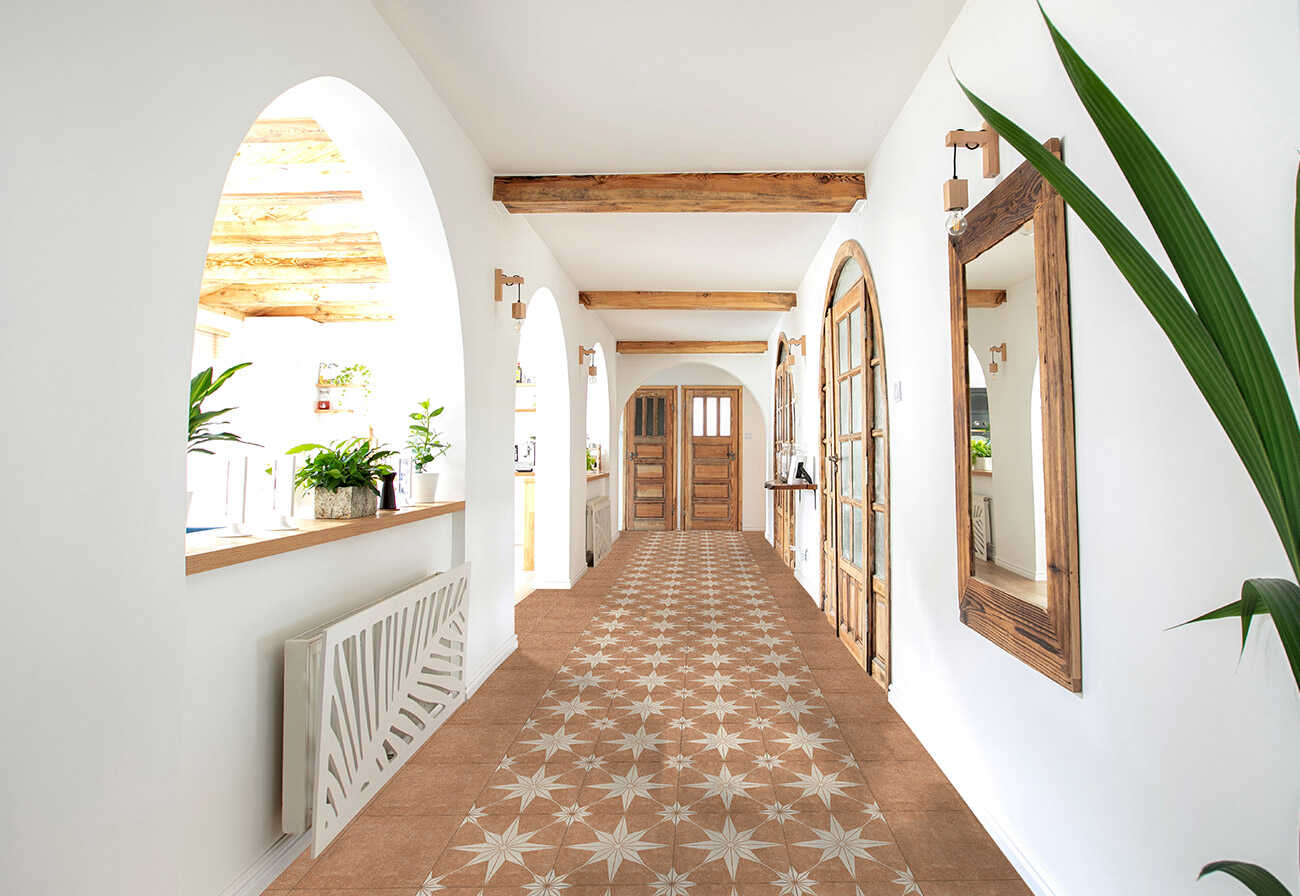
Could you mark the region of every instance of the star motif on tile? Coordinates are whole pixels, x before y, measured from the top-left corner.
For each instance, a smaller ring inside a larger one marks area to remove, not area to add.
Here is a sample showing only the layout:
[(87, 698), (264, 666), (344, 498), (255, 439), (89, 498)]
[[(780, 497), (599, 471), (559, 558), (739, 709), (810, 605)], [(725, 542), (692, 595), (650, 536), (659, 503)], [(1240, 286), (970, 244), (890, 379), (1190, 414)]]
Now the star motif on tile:
[(665, 757), (664, 763), (665, 767), (677, 770), (694, 767), (694, 758), (679, 753)]
[(708, 851), (703, 863), (722, 861), (727, 868), (730, 876), (734, 880), (739, 862), (743, 860), (759, 863), (755, 850), (776, 846), (776, 843), (758, 840), (754, 835), (755, 828), (742, 831), (737, 830), (731, 817), (727, 816), (721, 831), (704, 830), (707, 840), (682, 845), (690, 848)]
[(756, 743), (753, 739), (741, 738), (739, 732), (729, 732), (720, 724), (715, 733), (705, 733), (703, 737), (691, 741), (691, 743), (703, 745), (704, 750), (712, 750), (718, 752), (722, 759), (726, 759), (730, 751), (743, 749), (742, 745)]
[(438, 892), (447, 888), (441, 882), (441, 878), (436, 878), (430, 873), (415, 896), (433, 896)]
[(649, 716), (662, 714), (668, 706), (664, 701), (654, 699), (651, 695), (631, 703), (626, 707), (629, 715), (638, 715), (644, 722)]
[(876, 847), (888, 845), (884, 842), (867, 839), (860, 836), (865, 824), (846, 831), (835, 816), (831, 814), (829, 830), (811, 829), (818, 835), (816, 839), (797, 843), (800, 847), (818, 848), (822, 850), (820, 861), (839, 859), (850, 874), (855, 874), (855, 859), (860, 858), (875, 861), (869, 850)]
[(476, 853), (467, 865), (486, 864), (487, 868), (485, 880), (489, 881), (496, 872), (506, 863), (516, 864), (524, 867), (523, 853), (552, 848), (545, 844), (534, 843), (530, 840), (537, 832), (522, 834), (518, 829), (520, 818), (514, 818), (502, 833), (498, 834), (480, 828), (484, 837), (484, 842), (455, 847), (459, 850)]
[(502, 785), (494, 785), (494, 789), (506, 791), (511, 799), (520, 798), (520, 811), (529, 806), (534, 799), (541, 798), (550, 798), (552, 792), (557, 790), (570, 789), (568, 785), (556, 784), (561, 775), (546, 776), (546, 766), (541, 766), (530, 776), (516, 774), (516, 782)]
[(639, 687), (643, 688), (648, 691), (653, 692), (655, 688), (669, 683), (670, 679), (656, 671), (639, 676), (633, 679)]
[(734, 701), (724, 699), (719, 695), (712, 700), (693, 708), (704, 714), (715, 715), (719, 721), (723, 720), (724, 716), (738, 713), (739, 704)]
[(699, 680), (700, 684), (710, 686), (719, 691), (726, 687), (732, 686), (736, 680), (734, 676), (725, 674), (715, 669), (712, 674)]
[(670, 806), (665, 806), (658, 810), (657, 814), (664, 820), (672, 823), (676, 825), (683, 821), (688, 820), (696, 813), (687, 806), (683, 806), (680, 802), (675, 802)]
[(791, 662), (791, 657), (785, 654), (778, 653), (774, 651), (769, 651), (768, 653), (758, 658), (761, 663), (781, 666)]
[(766, 752), (754, 758), (755, 765), (768, 770), (782, 766), (782, 760), (778, 757)]
[(916, 894), (920, 895), (922, 892), (914, 880), (913, 873), (908, 869), (904, 869), (895, 873), (898, 875), (892, 882), (904, 886), (901, 896), (908, 896), (908, 894)]
[(730, 810), (732, 799), (738, 796), (743, 797), (748, 796), (748, 791), (760, 786), (759, 782), (747, 781), (747, 773), (734, 774), (724, 765), (717, 775), (704, 773), (705, 781), (692, 783), (688, 786), (704, 790), (704, 796), (718, 796), (726, 809)]
[(844, 789), (855, 785), (853, 783), (839, 780), (839, 772), (823, 773), (818, 766), (812, 765), (809, 774), (795, 773), (799, 781), (785, 786), (795, 787), (803, 786), (801, 797), (816, 796), (829, 808), (831, 796), (844, 796)]
[(868, 814), (871, 821), (883, 821), (884, 817), (880, 810), (879, 805), (875, 802), (865, 804), (865, 809)]
[(689, 896), (689, 888), (695, 884), (689, 880), (687, 875), (679, 872), (673, 867), (667, 873), (656, 873), (656, 879), (652, 884), (655, 891), (654, 896)]
[(562, 896), (563, 891), (571, 886), (564, 879), (564, 875), (558, 875), (553, 868), (542, 875), (534, 874), (532, 882), (524, 884), (524, 889), (528, 896)]
[(789, 715), (798, 721), (802, 715), (812, 713), (813, 709), (807, 700), (796, 699), (788, 695), (772, 707), (773, 710), (781, 714)]
[(817, 882), (812, 879), (809, 871), (799, 871), (791, 866), (787, 872), (778, 873), (778, 879), (771, 882), (773, 886), (781, 887), (779, 896), (815, 896), (814, 888)]
[(715, 667), (732, 662), (732, 657), (721, 653), (715, 649), (709, 654), (699, 657), (700, 661), (709, 663)]
[(655, 733), (648, 733), (643, 725), (634, 733), (624, 733), (618, 738), (610, 742), (619, 744), (618, 752), (630, 751), (635, 759), (639, 759), (643, 751), (648, 750), (661, 753), (660, 747), (670, 742)]
[(776, 821), (783, 824), (787, 821), (791, 820), (798, 814), (797, 810), (793, 809), (791, 804), (786, 804), (776, 801), (766, 806), (760, 811), (771, 820)]
[(556, 819), (566, 827), (571, 825), (576, 822), (585, 820), (590, 814), (590, 810), (576, 803), (567, 806), (563, 806), (553, 814)]
[(644, 851), (664, 848), (664, 845), (644, 839), (645, 830), (629, 832), (626, 818), (620, 818), (614, 831), (608, 832), (592, 829), (597, 841), (584, 844), (573, 844), (574, 848), (591, 852), (592, 856), (589, 862), (597, 863), (602, 861), (606, 862), (608, 877), (612, 880), (624, 861), (645, 865), (639, 854)]
[(579, 657), (580, 661), (594, 668), (595, 666), (610, 663), (610, 658), (601, 650), (584, 654)]
[(596, 705), (583, 699), (579, 696), (562, 701), (553, 706), (543, 707), (553, 715), (563, 715), (565, 722), (569, 721), (575, 715), (587, 716)]
[(580, 740), (577, 733), (567, 733), (565, 726), (561, 726), (557, 731), (548, 733), (541, 733), (538, 739), (524, 742), (533, 746), (529, 752), (544, 751), (545, 759), (549, 760), (559, 751), (574, 752), (573, 747), (577, 745), (591, 743), (588, 741)]
[(615, 720), (605, 715), (595, 719), (591, 723), (593, 728), (599, 731), (608, 730), (614, 728), (617, 724)]
[(477, 825), (480, 819), (486, 816), (486, 810), (473, 804), (467, 812), (462, 824), (473, 824)]
[(593, 785), (596, 788), (608, 791), (610, 796), (620, 797), (625, 812), (633, 801), (637, 796), (652, 800), (651, 789), (663, 789), (667, 784), (654, 782), (654, 773), (643, 775), (639, 773), (637, 766), (633, 765), (625, 775), (611, 774), (611, 781)]
[(809, 758), (813, 757), (815, 749), (828, 750), (825, 744), (830, 743), (830, 739), (823, 737), (819, 734), (807, 732), (800, 724), (795, 732), (786, 734), (776, 739), (780, 743), (786, 744), (786, 750), (802, 750)]

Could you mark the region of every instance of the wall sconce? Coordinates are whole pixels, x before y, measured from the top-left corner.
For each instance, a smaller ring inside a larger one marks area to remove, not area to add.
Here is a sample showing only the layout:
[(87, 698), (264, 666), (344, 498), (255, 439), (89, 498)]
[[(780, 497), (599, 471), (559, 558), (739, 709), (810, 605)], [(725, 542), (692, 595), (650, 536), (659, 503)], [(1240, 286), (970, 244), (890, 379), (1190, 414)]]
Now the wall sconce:
[(522, 286), (524, 282), (524, 277), (517, 275), (505, 276), (502, 269), (498, 268), (495, 271), (495, 302), (503, 302), (503, 287), (511, 285), (517, 286), (516, 300), (512, 304), (512, 318), (514, 322), (514, 329), (516, 333), (520, 332), (526, 318), (526, 305), (522, 298)]
[(588, 380), (590, 384), (596, 384), (598, 372), (594, 362), (595, 356), (595, 347), (588, 348), (581, 345), (578, 346), (578, 367), (587, 366)]
[(996, 177), (1000, 171), (1000, 146), (998, 134), (985, 122), (980, 131), (953, 130), (946, 135), (945, 145), (953, 147), (953, 163), (952, 178), (943, 184), (944, 211), (950, 212), (945, 227), (950, 236), (958, 236), (966, 230), (964, 211), (969, 204), (968, 185), (966, 179), (959, 179), (957, 175), (957, 152), (960, 147), (970, 150), (982, 149), (982, 171), (985, 178)]
[(999, 364), (995, 357), (1000, 354), (1003, 364), (1007, 359), (1007, 344), (1004, 342), (999, 345), (989, 347), (990, 357), (989, 374), (994, 376), (999, 370)]

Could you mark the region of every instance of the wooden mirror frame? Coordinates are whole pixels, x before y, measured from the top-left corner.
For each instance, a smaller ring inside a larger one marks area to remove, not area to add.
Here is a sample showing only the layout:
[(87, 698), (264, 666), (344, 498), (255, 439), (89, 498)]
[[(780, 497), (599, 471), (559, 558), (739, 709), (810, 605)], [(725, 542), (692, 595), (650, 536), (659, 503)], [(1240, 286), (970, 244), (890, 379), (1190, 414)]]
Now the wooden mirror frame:
[[(965, 232), (949, 238), (959, 600), (961, 622), (1070, 691), (1082, 690), (1073, 389), (1064, 200), (1027, 161), (1014, 171), (967, 214)], [(1041, 402), (1048, 600), (1046, 610), (973, 577), (974, 550), (971, 533), (971, 498), (968, 346), (965, 266), (1028, 222), (1033, 221)], [(1043, 145), (1060, 159), (1061, 141), (1053, 137)]]

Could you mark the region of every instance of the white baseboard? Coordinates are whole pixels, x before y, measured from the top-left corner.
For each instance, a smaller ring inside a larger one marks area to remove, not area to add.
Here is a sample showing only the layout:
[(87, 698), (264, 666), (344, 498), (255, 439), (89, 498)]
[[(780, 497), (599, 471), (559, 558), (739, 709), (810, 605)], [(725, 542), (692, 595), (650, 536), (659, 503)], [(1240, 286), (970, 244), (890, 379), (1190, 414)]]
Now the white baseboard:
[(983, 826), (1033, 893), (1037, 896), (1055, 896), (1055, 891), (1050, 887), (1045, 878), (1026, 856), (1015, 839), (1005, 826), (1002, 818), (985, 804), (983, 793), (973, 791), (958, 777), (951, 774), (953, 764), (945, 759), (943, 750), (934, 737), (927, 737), (928, 722), (926, 715), (917, 702), (908, 700), (905, 691), (894, 682), (889, 689), (889, 702), (908, 725)]
[(995, 554), (994, 565), (1006, 570), (1020, 577), (1036, 581), (1046, 581), (1046, 575), (1045, 571), (1041, 574), (1033, 570), (999, 558)]
[(470, 676), (467, 685), (468, 696), (472, 696), (487, 679), (518, 647), (518, 634), (512, 633), (497, 649), (486, 664)]
[(312, 834), (310, 830), (299, 834), (285, 834), (279, 839), (260, 857), (221, 892), (219, 896), (258, 896), (284, 872), (302, 852), (310, 846)]

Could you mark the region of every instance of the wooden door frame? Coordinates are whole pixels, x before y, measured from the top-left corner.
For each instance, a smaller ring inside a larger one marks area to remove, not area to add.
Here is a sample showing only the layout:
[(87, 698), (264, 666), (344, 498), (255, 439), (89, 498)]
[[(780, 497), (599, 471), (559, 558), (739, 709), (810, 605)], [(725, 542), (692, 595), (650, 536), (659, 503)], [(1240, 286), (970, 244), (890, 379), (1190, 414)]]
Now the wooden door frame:
[[(884, 399), (880, 415), (884, 423), (882, 443), (882, 481), (878, 483), (867, 508), (868, 515), (875, 504), (883, 505), (883, 527), (872, 535), (883, 540), (884, 593), (878, 595), (869, 569), (874, 557), (867, 555), (864, 544), (864, 565), (867, 569), (867, 611), (873, 615), (868, 628), (870, 643), (864, 646), (870, 674), (882, 687), (889, 687), (892, 674), (891, 652), (892, 582), (890, 529), (891, 513), (889, 445), (890, 440), (888, 385), (886, 355), (878, 297), (871, 269), (861, 245), (855, 240), (847, 240), (839, 246), (830, 269), (822, 312), (823, 332), (819, 377), (820, 417), (819, 464), (823, 487), (827, 494), (833, 494), (839, 485), (827, 479), (826, 357), (830, 347), (825, 323), (831, 311), (840, 275), (848, 260), (855, 260), (862, 272), (865, 290), (865, 306), (871, 318), (872, 337), (880, 362), (877, 374), (881, 379)], [(827, 509), (824, 505), (819, 518), (822, 529), (819, 547), (824, 568), (827, 518)], [(864, 422), (864, 439), (874, 438), (873, 420), (868, 417)], [(822, 568), (819, 588), (825, 590), (827, 571)], [(870, 370), (871, 353), (864, 352), (864, 365)], [(864, 533), (873, 526), (864, 518)], [(869, 402), (864, 408), (864, 415), (872, 409)], [(869, 470), (864, 470), (864, 476), (875, 474)]]
[(622, 481), (624, 509), (624, 531), (655, 531), (651, 530), (635, 530), (632, 525), (633, 519), (634, 496), (632, 492), (634, 481), (631, 456), (631, 448), (634, 435), (632, 412), (634, 401), (640, 392), (665, 393), (665, 518), (669, 522), (663, 531), (674, 531), (680, 527), (676, 503), (678, 467), (676, 438), (678, 427), (677, 399), (679, 386), (640, 386), (630, 394), (623, 410)]
[[(795, 435), (795, 408), (797, 404), (797, 395), (794, 391), (790, 371), (794, 363), (790, 341), (783, 331), (778, 336), (773, 378), (773, 398), (772, 479), (776, 479), (780, 472), (777, 454), (778, 442), (778, 423), (782, 414), (781, 399), (781, 385), (784, 378), (789, 419), (785, 421), (787, 428), (787, 441), (797, 442)], [(797, 543), (797, 532), (795, 524), (796, 503), (795, 492), (781, 489), (772, 489), (773, 511), (773, 544), (785, 564), (791, 568), (795, 566), (793, 552)], [(778, 505), (787, 515), (789, 541), (782, 543), (778, 537), (777, 514)]]
[[(687, 423), (690, 394), (693, 390), (708, 391), (726, 391), (731, 393), (733, 413), (732, 438), (735, 444), (734, 491), (736, 498), (736, 515), (734, 531), (742, 531), (743, 522), (743, 440), (741, 430), (743, 423), (742, 399), (743, 391), (741, 385), (729, 386), (690, 385), (681, 387), (681, 410), (682, 424), (679, 428), (681, 443), (680, 455), (681, 461), (680, 477), (683, 492), (688, 488), (692, 477), (693, 453), (687, 450), (687, 442), (691, 437)], [(680, 528), (689, 530), (690, 501), (689, 496), (682, 502)]]

